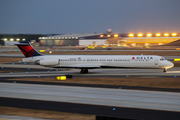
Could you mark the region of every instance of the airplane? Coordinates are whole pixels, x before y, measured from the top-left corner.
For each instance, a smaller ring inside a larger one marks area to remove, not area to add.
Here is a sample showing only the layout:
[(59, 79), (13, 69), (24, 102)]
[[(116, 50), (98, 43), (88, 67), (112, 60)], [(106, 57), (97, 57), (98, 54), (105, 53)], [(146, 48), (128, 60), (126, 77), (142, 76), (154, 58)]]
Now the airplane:
[(172, 68), (174, 65), (173, 63), (165, 59), (164, 57), (155, 55), (44, 55), (40, 54), (37, 50), (35, 50), (29, 42), (18, 42), (20, 43), (16, 44), (24, 55), (26, 57), (21, 61), (26, 62), (28, 62), (35, 63), (35, 64), (47, 67), (62, 68), (70, 68), (81, 69), (80, 74), (88, 73), (88, 69), (103, 68), (117, 68), (146, 69), (164, 69), (164, 73), (165, 71), (166, 73), (168, 68)]

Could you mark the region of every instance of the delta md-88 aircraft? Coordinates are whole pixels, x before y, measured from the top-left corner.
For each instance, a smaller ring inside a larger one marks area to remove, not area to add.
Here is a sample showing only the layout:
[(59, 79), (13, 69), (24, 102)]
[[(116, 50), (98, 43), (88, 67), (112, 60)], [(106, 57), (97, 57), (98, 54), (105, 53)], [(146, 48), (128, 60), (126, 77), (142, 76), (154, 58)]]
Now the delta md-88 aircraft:
[(170, 68), (174, 66), (175, 65), (171, 62), (167, 60), (165, 60), (165, 58), (161, 56), (151, 55), (43, 55), (38, 52), (33, 48), (29, 42), (21, 42), (17, 44), (16, 44), (19, 48), (26, 58), (23, 58), (22, 62), (30, 62), (35, 63), (39, 65), (47, 67), (64, 68), (72, 68), (81, 69), (80, 73), (88, 73), (88, 69), (103, 68), (129, 68), (134, 69), (132, 68), (139, 69), (137, 68), (150, 69), (164, 69), (164, 72), (166, 72), (168, 68)]

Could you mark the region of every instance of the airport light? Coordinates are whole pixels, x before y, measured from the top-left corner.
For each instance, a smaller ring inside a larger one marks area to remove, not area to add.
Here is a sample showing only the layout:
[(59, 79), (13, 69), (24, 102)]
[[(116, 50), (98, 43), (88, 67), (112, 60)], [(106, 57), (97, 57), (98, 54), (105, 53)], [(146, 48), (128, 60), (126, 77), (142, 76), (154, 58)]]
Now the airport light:
[(157, 32), (156, 37), (160, 37), (161, 35), (162, 34), (158, 33)]
[(23, 38), (22, 40), (25, 41), (27, 39)]
[(180, 58), (175, 58), (174, 61), (180, 61)]
[(108, 34), (107, 37), (111, 37), (112, 36)]
[(14, 41), (13, 37), (12, 39), (11, 37), (10, 41)]
[(139, 32), (138, 37), (142, 37), (143, 35), (144, 34), (140, 33)]
[(177, 33), (172, 33), (173, 38), (174, 37), (177, 36)]
[(16, 41), (20, 41), (19, 37), (18, 39), (17, 37)]
[(118, 34), (114, 34), (114, 37), (118, 37), (119, 35)]
[(52, 52), (53, 51), (49, 51), (50, 55)]
[(164, 36), (167, 37), (169, 36), (169, 33), (165, 33)]
[(45, 52), (45, 50), (41, 50), (38, 52)]
[(148, 32), (147, 37), (152, 37), (152, 35), (153, 34), (149, 33)]
[(77, 39), (78, 39), (78, 37), (74, 38)]
[(5, 38), (4, 41), (7, 41), (7, 38)]
[(104, 35), (100, 35), (101, 38), (105, 36)]
[(59, 80), (66, 80), (66, 76), (57, 76), (56, 79)]
[(134, 34), (130, 33), (132, 34), (127, 35), (130, 37), (134, 37)]

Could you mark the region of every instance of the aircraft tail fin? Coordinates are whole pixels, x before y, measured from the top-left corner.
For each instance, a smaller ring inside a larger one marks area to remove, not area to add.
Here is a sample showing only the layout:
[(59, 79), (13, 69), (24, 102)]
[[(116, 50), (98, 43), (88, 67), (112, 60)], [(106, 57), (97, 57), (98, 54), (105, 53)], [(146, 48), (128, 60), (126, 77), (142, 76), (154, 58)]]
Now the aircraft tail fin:
[(21, 42), (17, 44), (14, 44), (18, 46), (18, 47), (24, 55), (26, 57), (31, 57), (38, 56), (42, 56), (39, 52), (35, 50), (29, 42)]

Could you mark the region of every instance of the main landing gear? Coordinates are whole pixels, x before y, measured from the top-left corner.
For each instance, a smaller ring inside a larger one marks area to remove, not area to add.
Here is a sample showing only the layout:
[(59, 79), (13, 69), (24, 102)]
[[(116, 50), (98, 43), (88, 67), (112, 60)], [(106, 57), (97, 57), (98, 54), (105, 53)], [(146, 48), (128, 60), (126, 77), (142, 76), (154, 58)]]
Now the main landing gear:
[(87, 73), (88, 73), (88, 69), (81, 69), (80, 73), (82, 74)]
[(167, 72), (167, 67), (166, 69), (165, 67), (163, 72)]

